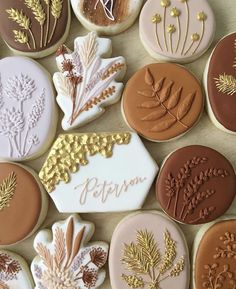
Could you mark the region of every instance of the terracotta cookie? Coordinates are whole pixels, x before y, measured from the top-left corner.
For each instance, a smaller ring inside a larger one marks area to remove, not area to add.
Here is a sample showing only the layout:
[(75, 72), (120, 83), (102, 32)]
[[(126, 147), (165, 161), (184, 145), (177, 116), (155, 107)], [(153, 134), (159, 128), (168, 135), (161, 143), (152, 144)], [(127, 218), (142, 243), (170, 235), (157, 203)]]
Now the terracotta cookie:
[(34, 241), (34, 247), (38, 255), (35, 258), (32, 263), (31, 268), (36, 285), (35, 289), (74, 289), (78, 288), (83, 289), (92, 288), (96, 289), (98, 287), (104, 282), (106, 274), (105, 270), (103, 268), (107, 260), (108, 252), (108, 245), (103, 242), (98, 242), (88, 243), (94, 232), (94, 225), (91, 223), (82, 221), (77, 215), (72, 215), (67, 220), (55, 223), (52, 228), (52, 231), (48, 230), (39, 231)]
[(149, 191), (158, 170), (158, 166), (147, 151), (140, 139), (135, 133), (122, 132), (120, 133), (99, 133), (77, 134), (70, 134), (60, 135), (54, 144), (39, 174), (42, 183), (45, 187), (60, 212), (102, 212), (125, 211), (135, 210), (141, 208)]
[(218, 43), (211, 56), (206, 66), (204, 77), (204, 84), (207, 97), (207, 101), (208, 113), (213, 123), (220, 129), (224, 131), (229, 133), (236, 134), (236, 111), (235, 107), (236, 101), (236, 33), (233, 33), (223, 38), (219, 43)]
[(59, 45), (65, 42), (70, 28), (70, 11), (69, 0), (17, 0), (0, 1), (0, 32), (2, 37), (9, 47), (16, 53), (34, 58), (39, 58), (44, 57), (56, 51)]
[(23, 258), (16, 254), (15, 253), (3, 250), (0, 250), (0, 288), (3, 289), (12, 289), (16, 288), (23, 289), (33, 289), (34, 287), (33, 282), (30, 271), (26, 262)]
[(0, 237), (0, 246), (5, 246), (17, 243), (29, 237), (43, 222), (47, 214), (48, 202), (45, 192), (40, 184), (36, 175), (31, 169), (12, 163), (0, 163)]
[(222, 155), (216, 151), (207, 147), (196, 145), (192, 145), (177, 150), (167, 157), (163, 164), (157, 179), (156, 188), (157, 198), (163, 210), (172, 218), (179, 222), (189, 224), (200, 224), (209, 222), (223, 215), (229, 208), (235, 196), (236, 190), (236, 177), (232, 166), (228, 160)]
[(146, 139), (157, 142), (168, 141), (181, 136), (191, 129), (195, 125), (199, 119), (203, 110), (204, 102), (200, 84), (196, 78), (187, 70), (183, 67), (174, 64), (166, 63), (159, 63), (157, 64), (151, 64), (140, 69), (128, 82), (124, 90), (122, 104), (123, 115), (128, 125)]
[(112, 237), (109, 258), (109, 266), (112, 289), (120, 289), (141, 288), (145, 289), (154, 288), (167, 289), (172, 288), (185, 289), (189, 289), (189, 265), (188, 247), (183, 234), (176, 224), (161, 214), (153, 211), (149, 212), (143, 212), (131, 215), (122, 220), (115, 230)]
[(53, 140), (56, 132), (57, 120), (57, 111), (53, 86), (50, 75), (42, 66), (28, 58), (22, 57), (8, 57), (0, 60), (0, 140), (1, 146), (0, 155), (0, 159), (15, 161), (24, 161), (29, 159), (36, 158), (46, 152)]
[(194, 253), (193, 288), (196, 289), (200, 289), (204, 288), (215, 289), (219, 288), (224, 289), (232, 289), (236, 288), (236, 261), (235, 263), (236, 255), (236, 221), (234, 216), (232, 219), (220, 219), (214, 223), (209, 224), (202, 227), (196, 236), (194, 244)]
[(171, 61), (181, 63), (191, 62), (195, 60), (208, 50), (213, 40), (215, 32), (215, 18), (212, 10), (207, 0), (148, 0), (141, 11), (140, 20), (140, 37), (144, 46), (151, 56), (157, 59)]
[(137, 17), (143, 4), (143, 0), (80, 0), (71, 0), (72, 7), (75, 14), (84, 27), (92, 31), (96, 31), (102, 34), (113, 35), (122, 32), (127, 29), (133, 24)]

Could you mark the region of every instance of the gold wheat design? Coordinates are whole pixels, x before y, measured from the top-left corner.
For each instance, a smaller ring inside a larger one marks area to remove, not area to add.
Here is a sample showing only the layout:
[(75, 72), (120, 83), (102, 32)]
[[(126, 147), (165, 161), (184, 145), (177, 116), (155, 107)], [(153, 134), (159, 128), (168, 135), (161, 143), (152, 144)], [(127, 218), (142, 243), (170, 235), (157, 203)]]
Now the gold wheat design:
[(215, 78), (215, 80), (216, 86), (219, 92), (225, 93), (229, 95), (232, 95), (236, 93), (236, 79), (235, 77), (231, 75), (223, 74), (224, 75), (219, 75), (219, 78)]
[(8, 207), (12, 198), (13, 198), (15, 191), (17, 183), (17, 177), (15, 173), (16, 172), (11, 172), (6, 179), (4, 179), (0, 185), (0, 211), (6, 207)]
[(47, 6), (47, 17), (46, 30), (44, 44), (45, 47), (47, 44), (49, 31), (50, 19), (50, 4), (51, 0), (44, 0), (44, 1)]
[(52, 0), (51, 3), (51, 13), (54, 19), (54, 23), (52, 31), (49, 38), (48, 43), (50, 43), (55, 32), (58, 20), (60, 17), (62, 12), (63, 4), (63, 0)]

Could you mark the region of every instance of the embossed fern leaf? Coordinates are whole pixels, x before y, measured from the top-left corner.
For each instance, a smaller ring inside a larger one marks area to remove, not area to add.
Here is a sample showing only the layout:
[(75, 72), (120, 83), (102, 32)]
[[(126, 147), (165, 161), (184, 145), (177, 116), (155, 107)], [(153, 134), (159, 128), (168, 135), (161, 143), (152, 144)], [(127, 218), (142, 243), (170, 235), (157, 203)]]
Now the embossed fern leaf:
[(219, 77), (215, 79), (216, 86), (219, 92), (221, 92), (225, 94), (232, 95), (236, 93), (236, 79), (235, 77), (231, 75), (223, 74), (224, 75), (219, 75)]
[(15, 173), (13, 172), (11, 172), (7, 178), (3, 180), (1, 184), (0, 185), (0, 211), (9, 206), (10, 204), (10, 202), (14, 195), (17, 183), (17, 177)]

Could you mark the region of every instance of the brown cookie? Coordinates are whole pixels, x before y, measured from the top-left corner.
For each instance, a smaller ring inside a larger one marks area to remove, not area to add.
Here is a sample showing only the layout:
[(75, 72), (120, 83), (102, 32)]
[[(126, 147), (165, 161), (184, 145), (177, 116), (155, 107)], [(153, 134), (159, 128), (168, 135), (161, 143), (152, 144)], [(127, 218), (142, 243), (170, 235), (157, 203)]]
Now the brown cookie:
[(132, 78), (127, 83), (123, 96), (122, 108), (124, 117), (131, 128), (135, 130), (141, 135), (147, 139), (157, 142), (168, 141), (181, 136), (192, 128), (200, 118), (204, 105), (204, 101), (200, 84), (196, 78), (187, 70), (183, 67), (178, 65), (167, 63), (158, 63), (149, 65), (136, 72)]
[(164, 162), (157, 180), (156, 187), (157, 198), (163, 210), (172, 218), (179, 222), (189, 224), (200, 224), (209, 222), (217, 218), (225, 213), (231, 204), (235, 196), (236, 190), (236, 180), (233, 168), (229, 161), (222, 155), (216, 151), (207, 147), (196, 145), (192, 145), (180, 149), (172, 153)]
[(0, 163), (0, 246), (4, 246), (14, 244), (28, 237), (32, 232), (36, 230), (43, 221), (46, 216), (47, 208), (47, 199), (45, 193), (33, 174), (26, 168), (13, 163)]

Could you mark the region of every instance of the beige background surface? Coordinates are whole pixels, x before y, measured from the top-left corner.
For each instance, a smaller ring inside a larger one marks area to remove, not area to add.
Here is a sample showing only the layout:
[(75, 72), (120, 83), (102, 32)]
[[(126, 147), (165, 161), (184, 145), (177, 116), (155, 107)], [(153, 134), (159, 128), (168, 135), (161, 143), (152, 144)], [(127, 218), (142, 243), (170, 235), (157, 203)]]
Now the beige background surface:
[[(236, 170), (236, 136), (229, 135), (217, 129), (210, 121), (205, 112), (204, 113), (199, 124), (189, 133), (180, 139), (169, 143), (160, 143), (160, 144), (144, 141), (145, 145), (159, 165), (170, 152), (180, 147), (192, 144), (201, 144), (209, 146), (223, 153), (233, 164)], [(139, 68), (147, 64), (155, 62), (146, 52), (139, 40), (138, 27), (138, 20), (135, 25), (125, 32), (112, 38), (114, 56), (122, 55), (126, 58), (128, 65), (128, 71), (126, 75), (125, 82)], [(206, 62), (214, 46), (219, 39), (225, 35), (236, 30), (236, 0), (209, 0), (216, 15), (217, 26), (215, 39), (209, 51), (197, 61), (186, 66), (201, 80)], [(80, 132), (97, 131), (108, 131), (127, 130), (127, 126), (122, 118), (120, 108), (120, 103), (119, 103), (107, 109), (106, 113), (96, 121), (78, 130)], [(92, 240), (103, 240), (109, 242), (114, 229), (118, 223), (128, 213), (121, 213), (117, 214), (80, 214), (83, 219), (94, 222), (96, 226), (96, 232)], [(32, 247), (34, 236), (16, 246), (8, 248), (24, 256), (29, 263), (33, 258), (35, 253)], [(73, 47), (73, 38), (83, 35), (87, 32), (73, 15), (70, 33), (66, 45), (72, 49)], [(66, 215), (58, 213), (53, 203), (51, 201), (47, 218), (43, 226), (44, 228), (49, 227), (57, 220), (65, 219)], [(190, 250), (194, 239), (195, 233), (199, 230), (199, 226), (181, 226), (187, 238)], [(53, 55), (38, 61), (52, 74), (56, 71), (55, 58)], [(155, 200), (154, 187), (153, 187), (144, 205), (144, 209), (159, 209), (159, 206)], [(39, 159), (25, 163), (37, 171), (39, 171), (46, 156)], [(13, 55), (0, 38), (0, 58)], [(236, 213), (236, 199), (228, 213)], [(101, 289), (106, 289), (110, 288), (108, 277)], [(60, 132), (60, 121), (58, 124), (58, 132)]]

